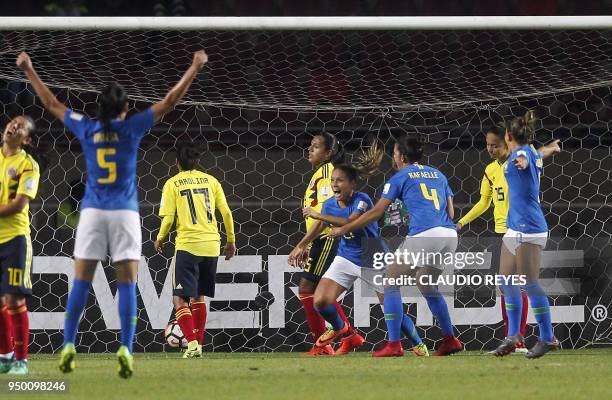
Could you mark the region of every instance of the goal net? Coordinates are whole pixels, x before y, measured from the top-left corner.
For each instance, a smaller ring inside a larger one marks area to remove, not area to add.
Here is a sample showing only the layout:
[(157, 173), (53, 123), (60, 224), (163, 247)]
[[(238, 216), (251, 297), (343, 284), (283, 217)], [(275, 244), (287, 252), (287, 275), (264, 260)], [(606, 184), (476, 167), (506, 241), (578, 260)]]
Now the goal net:
[[(42, 107), (14, 64), (18, 52), (27, 49), (43, 79), (68, 106), (94, 117), (98, 91), (112, 80), (126, 86), (132, 110), (141, 110), (162, 97), (189, 64), (193, 50), (204, 48), (211, 58), (181, 104), (145, 136), (139, 152), (138, 179), (144, 245), (138, 280), (139, 314), (135, 351), (164, 351), (163, 327), (172, 319), (171, 290), (171, 247), (158, 256), (151, 246), (159, 227), (158, 208), (163, 182), (176, 172), (174, 147), (187, 139), (209, 146), (201, 167), (222, 182), (235, 217), (238, 257), (219, 266), (217, 297), (206, 301), (210, 309), (204, 348), (209, 351), (305, 351), (312, 343), (297, 294), (298, 271), (286, 265), (286, 256), (305, 233), (300, 201), (312, 173), (304, 152), (313, 133), (325, 131), (336, 135), (351, 155), (374, 136), (388, 149), (380, 173), (361, 183), (363, 190), (376, 200), (384, 183), (393, 173), (389, 155), (394, 137), (406, 132), (419, 132), (427, 142), (424, 162), (443, 171), (455, 193), (457, 215), (464, 215), (479, 198), (480, 182), (489, 159), (484, 142), (487, 127), (533, 108), (539, 118), (535, 142), (541, 144), (560, 138), (563, 152), (546, 161), (542, 181), (542, 205), (552, 236), (543, 258), (542, 275), (550, 294), (555, 334), (566, 349), (612, 343), (611, 311), (611, 206), (612, 37), (609, 30), (402, 30), (312, 31), (304, 30), (160, 31), (135, 30), (52, 30), (0, 32), (0, 98), (4, 121), (23, 112), (37, 121), (37, 141), (48, 159), (38, 196), (31, 207), (34, 251), (34, 295), (30, 301), (33, 352), (51, 352), (61, 347), (64, 306), (73, 277), (72, 250), (85, 169), (79, 143)], [(503, 334), (499, 294), (493, 286), (468, 287), (458, 285), (444, 291), (459, 337), (470, 350), (490, 349)], [(116, 287), (113, 270), (106, 261), (97, 273), (78, 335), (79, 351), (110, 352), (118, 346), (119, 323), (116, 311)], [(385, 339), (385, 323), (379, 304), (359, 287), (345, 294), (342, 301), (351, 321), (366, 338), (366, 350)], [(491, 210), (462, 230), (459, 243), (463, 251), (480, 251), (495, 239)], [(427, 345), (435, 346), (441, 335), (423, 299), (411, 296), (404, 301)], [(498, 270), (495, 253), (484, 269), (464, 269), (450, 274), (484, 275)], [(402, 235), (405, 231), (389, 225), (383, 229), (385, 236)], [(538, 330), (530, 312), (529, 341)]]

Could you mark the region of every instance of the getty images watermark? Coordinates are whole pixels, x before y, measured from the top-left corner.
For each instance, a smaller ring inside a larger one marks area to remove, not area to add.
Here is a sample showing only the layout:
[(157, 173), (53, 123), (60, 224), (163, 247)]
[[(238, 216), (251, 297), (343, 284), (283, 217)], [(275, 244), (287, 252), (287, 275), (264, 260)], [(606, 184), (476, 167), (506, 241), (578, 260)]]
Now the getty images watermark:
[(457, 269), (462, 269), (469, 265), (478, 268), (487, 264), (487, 257), (485, 252), (462, 252), (440, 251), (427, 251), (423, 248), (418, 250), (399, 248), (394, 251), (379, 251), (371, 253), (372, 268), (382, 271), (372, 276), (372, 282), (378, 286), (412, 286), (416, 285), (425, 286), (453, 285), (468, 286), (479, 286), (483, 285), (490, 286), (517, 285), (521, 286), (527, 283), (525, 275), (503, 275), (497, 274), (475, 275), (468, 275), (442, 274), (436, 277), (432, 275), (425, 275), (415, 276), (404, 271), (402, 275), (395, 277), (387, 277), (382, 270), (392, 265), (403, 266), (413, 270), (419, 267), (428, 266), (442, 270), (449, 264)]

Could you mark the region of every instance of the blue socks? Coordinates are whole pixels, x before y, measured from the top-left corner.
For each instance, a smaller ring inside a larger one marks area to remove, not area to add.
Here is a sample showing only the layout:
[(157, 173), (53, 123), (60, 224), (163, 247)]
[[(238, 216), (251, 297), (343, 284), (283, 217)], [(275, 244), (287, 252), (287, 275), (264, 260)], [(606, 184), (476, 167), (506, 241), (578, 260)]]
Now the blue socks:
[(76, 344), (76, 336), (80, 319), (87, 302), (91, 282), (82, 280), (75, 279), (73, 282), (73, 287), (69, 294), (66, 307), (64, 329), (64, 346), (68, 343)]
[(503, 286), (506, 312), (508, 320), (508, 336), (517, 336), (520, 332), (521, 317), (523, 305), (521, 291), (519, 286), (510, 284), (504, 284)]
[(127, 347), (130, 353), (132, 353), (137, 319), (137, 310), (136, 287), (136, 283), (117, 283), (119, 299), (118, 306), (121, 328), (121, 333), (120, 338), (121, 344)]
[(422, 340), (419, 335), (413, 322), (411, 317), (404, 313), (401, 323), (401, 330), (411, 343), (413, 347), (414, 346), (421, 344)]
[(412, 345), (417, 345), (423, 343), (412, 320), (408, 315), (404, 313), (400, 290), (401, 289), (397, 287), (384, 288), (384, 315), (387, 328), (389, 341), (400, 341), (402, 332), (410, 341)]
[(453, 328), (447, 305), (443, 297), (436, 288), (435, 291), (429, 293), (423, 294), (426, 300), (430, 310), (437, 320), (442, 332), (443, 336), (454, 336)]
[(335, 332), (343, 328), (345, 324), (338, 312), (335, 303), (333, 303), (328, 305), (321, 308), (315, 307), (317, 311), (326, 321), (332, 325)]
[[(550, 310), (548, 298), (537, 281), (533, 282), (530, 282), (525, 285), (525, 289), (532, 309), (539, 328), (539, 335), (540, 341), (547, 342), (553, 341), (554, 336), (552, 327)], [(508, 301), (506, 295), (506, 302)]]
[(395, 342), (401, 340), (401, 331), (404, 314), (402, 301), (399, 287), (384, 287), (384, 312), (385, 322), (387, 326), (388, 336), (389, 341)]

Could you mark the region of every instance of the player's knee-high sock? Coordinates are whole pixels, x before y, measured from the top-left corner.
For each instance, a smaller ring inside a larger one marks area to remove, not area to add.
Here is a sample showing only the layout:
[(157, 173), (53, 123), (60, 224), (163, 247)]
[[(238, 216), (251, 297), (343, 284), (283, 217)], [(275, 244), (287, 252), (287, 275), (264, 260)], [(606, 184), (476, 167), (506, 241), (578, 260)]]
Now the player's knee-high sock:
[(336, 304), (338, 303), (334, 303), (321, 307), (315, 307), (316, 311), (328, 322), (330, 323), (335, 331), (342, 329), (345, 325), (346, 322), (342, 319), (339, 313)]
[(353, 333), (353, 329), (351, 325), (349, 324), (348, 319), (343, 310), (343, 309), (342, 305), (338, 302), (336, 302), (335, 305), (338, 313), (340, 317), (349, 328), (349, 333)]
[(433, 315), (437, 319), (441, 329), (443, 336), (454, 336), (453, 328), (450, 316), (446, 302), (442, 295), (441, 295), (437, 289), (433, 289), (435, 290), (426, 294), (425, 297), (429, 308)]
[(396, 287), (389, 287), (384, 289), (384, 312), (385, 322), (387, 326), (389, 341), (394, 342), (401, 340), (401, 332), (402, 320), (404, 315), (402, 302), (400, 288)]
[(12, 331), (14, 342), (15, 360), (27, 360), (29, 343), (29, 321), (26, 304), (25, 303), (14, 309), (9, 308), (8, 312), (11, 319)]
[(191, 306), (192, 308), (192, 312), (194, 328), (196, 339), (201, 346), (204, 340), (206, 320), (207, 316), (207, 311), (205, 302), (194, 301)]
[(324, 333), (326, 329), (325, 321), (321, 315), (315, 310), (314, 305), (313, 293), (304, 292), (300, 292), (299, 295), (300, 300), (303, 306), (306, 317), (306, 320), (313, 336), (316, 339)]
[(191, 311), (188, 305), (185, 305), (178, 308), (175, 313), (176, 320), (178, 323), (187, 341), (190, 342), (197, 339), (194, 330), (194, 323)]
[(512, 284), (504, 284), (503, 287), (505, 299), (505, 306), (507, 317), (508, 317), (507, 332), (506, 336), (517, 336), (520, 332), (520, 328), (522, 304), (522, 300), (520, 287)]
[(136, 283), (117, 283), (119, 296), (118, 306), (121, 328), (121, 344), (127, 347), (131, 354), (133, 350), (133, 343), (136, 329), (137, 315)]
[(404, 335), (408, 338), (413, 346), (415, 346), (423, 342), (419, 335), (413, 321), (411, 317), (406, 314), (403, 314), (401, 324), (401, 330)]
[(527, 318), (528, 316), (529, 304), (528, 297), (525, 291), (521, 290), (522, 304), (521, 316), (520, 331), (521, 334), (524, 338), (526, 335)]
[(4, 305), (0, 310), (0, 355), (7, 355), (13, 352), (13, 347), (12, 328), (11, 319), (8, 313), (8, 306)]
[(504, 323), (504, 337), (508, 337), (508, 315), (506, 309), (505, 295), (502, 292), (501, 298), (501, 308), (502, 316)]
[(554, 338), (548, 297), (546, 295), (537, 281), (533, 282), (530, 282), (525, 285), (525, 289), (534, 314), (535, 318), (538, 323), (540, 340), (546, 342), (551, 342)]
[(69, 294), (66, 307), (64, 327), (64, 346), (68, 343), (75, 344), (77, 331), (81, 316), (86, 305), (89, 293), (89, 289), (91, 285), (91, 282), (83, 280), (75, 279), (73, 282), (73, 287)]

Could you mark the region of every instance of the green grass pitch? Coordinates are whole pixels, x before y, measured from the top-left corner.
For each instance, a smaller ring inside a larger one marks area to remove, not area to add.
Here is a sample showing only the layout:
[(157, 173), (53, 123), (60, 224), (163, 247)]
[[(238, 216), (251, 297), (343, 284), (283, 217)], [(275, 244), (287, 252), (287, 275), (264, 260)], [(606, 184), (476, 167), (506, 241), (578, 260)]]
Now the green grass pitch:
[[(31, 355), (29, 380), (66, 380), (70, 383), (68, 393), (52, 395), (22, 394), (8, 397), (6, 389), (0, 390), (0, 397), (26, 399), (42, 398), (81, 399), (178, 399), (324, 399), (328, 400), (347, 399), (450, 399), (454, 398), (481, 399), (608, 399), (612, 398), (611, 374), (612, 368), (612, 348), (582, 350), (566, 350), (552, 353), (539, 360), (528, 360), (520, 355), (512, 355), (501, 359), (479, 352), (465, 352), (449, 357), (417, 358), (408, 353), (404, 358), (373, 359), (369, 353), (362, 352), (343, 357), (325, 357), (309, 358), (296, 353), (208, 353), (201, 359), (182, 360), (179, 353), (136, 354), (135, 373), (128, 381), (119, 378), (115, 372), (116, 362), (113, 354), (80, 354), (77, 359), (77, 368), (72, 374), (64, 375), (57, 370), (57, 355)], [(3, 374), (0, 383), (6, 388), (9, 377)]]

